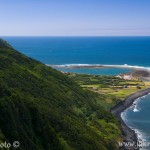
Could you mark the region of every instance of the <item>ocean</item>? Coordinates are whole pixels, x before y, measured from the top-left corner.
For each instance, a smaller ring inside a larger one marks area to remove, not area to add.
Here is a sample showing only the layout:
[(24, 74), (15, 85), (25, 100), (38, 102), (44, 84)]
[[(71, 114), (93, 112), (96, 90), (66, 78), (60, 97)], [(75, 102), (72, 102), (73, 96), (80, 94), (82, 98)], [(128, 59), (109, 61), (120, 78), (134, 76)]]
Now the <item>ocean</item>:
[(141, 144), (142, 147), (141, 150), (150, 150), (150, 94), (147, 95), (138, 99), (134, 101), (133, 105), (129, 108), (127, 109), (121, 114), (123, 119), (128, 126), (134, 130), (135, 130), (136, 133), (138, 137), (139, 142), (140, 141), (142, 141)]
[(46, 64), (111, 64), (116, 65), (120, 64), (121, 65), (126, 64), (140, 66), (150, 66), (149, 55), (150, 57), (150, 37), (2, 37), (6, 40), (18, 50), (23, 53), (31, 57), (39, 60)]
[[(34, 58), (46, 64), (51, 65), (55, 65), (88, 64), (92, 65), (96, 64), (107, 65), (125, 65), (123, 64), (134, 66), (141, 66), (150, 69), (150, 37), (1, 37), (10, 43), (14, 48), (30, 57)], [(133, 129), (138, 133), (138, 137), (143, 140), (150, 141), (150, 99), (150, 95), (148, 95), (142, 98), (141, 98), (136, 101), (136, 107), (131, 107), (125, 111), (122, 115), (127, 125)], [(65, 71), (81, 73), (94, 74), (111, 75), (115, 75), (132, 71), (131, 68), (105, 68), (101, 69), (95, 68), (89, 69), (91, 68), (60, 68), (57, 70)]]

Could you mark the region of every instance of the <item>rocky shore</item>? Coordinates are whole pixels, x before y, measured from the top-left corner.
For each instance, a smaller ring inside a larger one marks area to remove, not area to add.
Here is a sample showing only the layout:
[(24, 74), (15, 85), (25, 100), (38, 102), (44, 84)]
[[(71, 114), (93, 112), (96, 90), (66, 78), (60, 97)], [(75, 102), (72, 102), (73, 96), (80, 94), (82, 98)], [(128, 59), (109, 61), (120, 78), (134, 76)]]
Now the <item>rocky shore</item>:
[[(124, 139), (124, 142), (134, 142), (136, 144), (138, 141), (136, 133), (125, 124), (121, 117), (121, 113), (126, 109), (132, 105), (135, 99), (136, 100), (138, 98), (148, 94), (149, 92), (150, 94), (150, 88), (146, 88), (148, 89), (145, 89), (130, 95), (123, 101), (122, 101), (112, 108), (111, 111), (120, 121), (122, 130), (122, 134)], [(121, 149), (126, 150), (132, 150), (136, 149), (137, 150), (137, 147), (136, 146), (130, 147), (132, 146), (128, 147), (123, 146)]]

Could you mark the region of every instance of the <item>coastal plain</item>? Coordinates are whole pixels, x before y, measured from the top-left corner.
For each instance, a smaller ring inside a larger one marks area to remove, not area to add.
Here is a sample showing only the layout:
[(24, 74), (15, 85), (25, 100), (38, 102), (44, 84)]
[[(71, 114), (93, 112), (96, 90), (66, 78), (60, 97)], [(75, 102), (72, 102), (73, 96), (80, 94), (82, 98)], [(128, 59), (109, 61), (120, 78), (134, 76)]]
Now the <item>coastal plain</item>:
[(141, 78), (144, 76), (140, 76), (138, 79), (126, 80), (117, 76), (110, 76), (94, 75), (86, 74), (68, 73), (64, 73), (66, 74), (72, 79), (80, 85), (83, 89), (87, 89), (91, 91), (95, 92), (100, 95), (106, 96), (105, 100), (106, 104), (107, 107), (111, 107), (120, 101), (124, 100), (125, 98), (131, 94), (135, 93), (141, 90), (146, 89), (150, 87), (150, 82), (148, 81), (141, 80)]
[[(141, 139), (139, 139), (137, 132), (129, 127), (127, 125), (124, 121), (121, 115), (124, 111), (132, 105), (135, 107), (137, 106), (135, 104), (133, 105), (134, 101), (137, 99), (150, 93), (150, 84), (149, 80), (143, 80), (149, 78), (149, 71), (145, 70), (136, 70), (133, 72), (129, 74), (134, 76), (133, 77), (131, 81), (131, 79), (126, 80), (122, 78), (119, 77), (121, 76), (107, 76), (83, 74), (67, 73), (69, 77), (74, 79), (74, 81), (78, 83), (83, 89), (87, 90), (87, 89), (96, 93), (101, 96), (105, 97), (103, 103), (101, 102), (106, 110), (110, 110), (118, 119), (120, 123), (123, 137), (124, 145), (123, 143), (120, 149), (125, 150), (132, 150), (139, 149), (138, 145)], [(129, 142), (134, 143), (132, 146), (127, 144)]]

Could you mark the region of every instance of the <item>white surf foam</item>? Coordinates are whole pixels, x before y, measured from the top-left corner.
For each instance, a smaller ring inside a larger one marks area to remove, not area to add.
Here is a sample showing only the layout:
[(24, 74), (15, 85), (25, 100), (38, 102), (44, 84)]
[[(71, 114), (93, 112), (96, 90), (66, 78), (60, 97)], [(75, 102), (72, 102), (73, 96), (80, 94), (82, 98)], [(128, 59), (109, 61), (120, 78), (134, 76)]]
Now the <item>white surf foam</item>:
[(138, 103), (141, 99), (142, 97), (137, 99), (133, 102), (132, 109), (133, 107), (133, 112), (138, 112), (142, 109), (138, 106)]
[[(130, 128), (135, 131), (135, 132), (137, 136), (138, 141), (146, 141), (146, 137), (145, 137), (143, 132), (138, 129), (134, 128), (131, 124), (131, 123), (128, 122), (127, 115), (127, 110), (125, 110), (125, 111), (121, 113), (121, 117), (123, 120), (127, 125), (128, 126), (130, 127), (128, 128)], [(129, 125), (129, 124), (130, 124), (131, 125)]]
[(131, 109), (133, 109), (133, 112), (138, 112), (142, 109), (139, 107), (139, 102), (145, 98), (146, 96), (150, 94), (149, 92), (148, 94), (136, 99), (133, 103), (133, 106), (132, 104)]
[(143, 132), (137, 129), (133, 129), (135, 128), (131, 129), (134, 130), (137, 136), (139, 142), (140, 141), (146, 141), (145, 137)]
[(140, 108), (135, 107), (133, 110), (133, 112), (139, 112), (140, 110)]
[(122, 121), (123, 119), (125, 123), (128, 122), (127, 117), (127, 109), (125, 110), (122, 112), (121, 111), (121, 115)]
[(141, 69), (150, 71), (150, 67), (138, 66), (130, 65), (126, 64), (122, 65), (116, 65), (102, 64), (67, 64), (57, 65), (53, 65), (47, 64), (48, 66), (57, 67), (95, 67), (93, 66), (98, 67), (102, 67), (100, 66), (107, 67), (122, 68), (126, 68), (137, 69)]

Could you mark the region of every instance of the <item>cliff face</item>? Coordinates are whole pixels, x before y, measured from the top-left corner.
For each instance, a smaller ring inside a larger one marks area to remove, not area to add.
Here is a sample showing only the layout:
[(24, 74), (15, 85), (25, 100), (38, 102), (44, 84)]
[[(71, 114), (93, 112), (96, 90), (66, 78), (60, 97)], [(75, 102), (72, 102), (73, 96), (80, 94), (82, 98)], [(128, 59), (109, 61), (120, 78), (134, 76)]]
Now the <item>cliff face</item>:
[[(51, 68), (16, 51), (8, 44), (2, 40), (0, 40), (0, 141), (2, 142), (6, 141), (12, 143), (19, 140), (21, 149), (31, 150), (35, 149), (56, 150), (66, 149), (64, 150), (95, 150), (116, 149), (117, 138), (119, 137), (120, 132), (117, 128), (118, 125), (114, 117), (100, 105), (100, 101), (94, 93), (83, 90), (77, 84), (61, 73)], [(103, 129), (98, 122), (101, 121), (108, 129)]]

